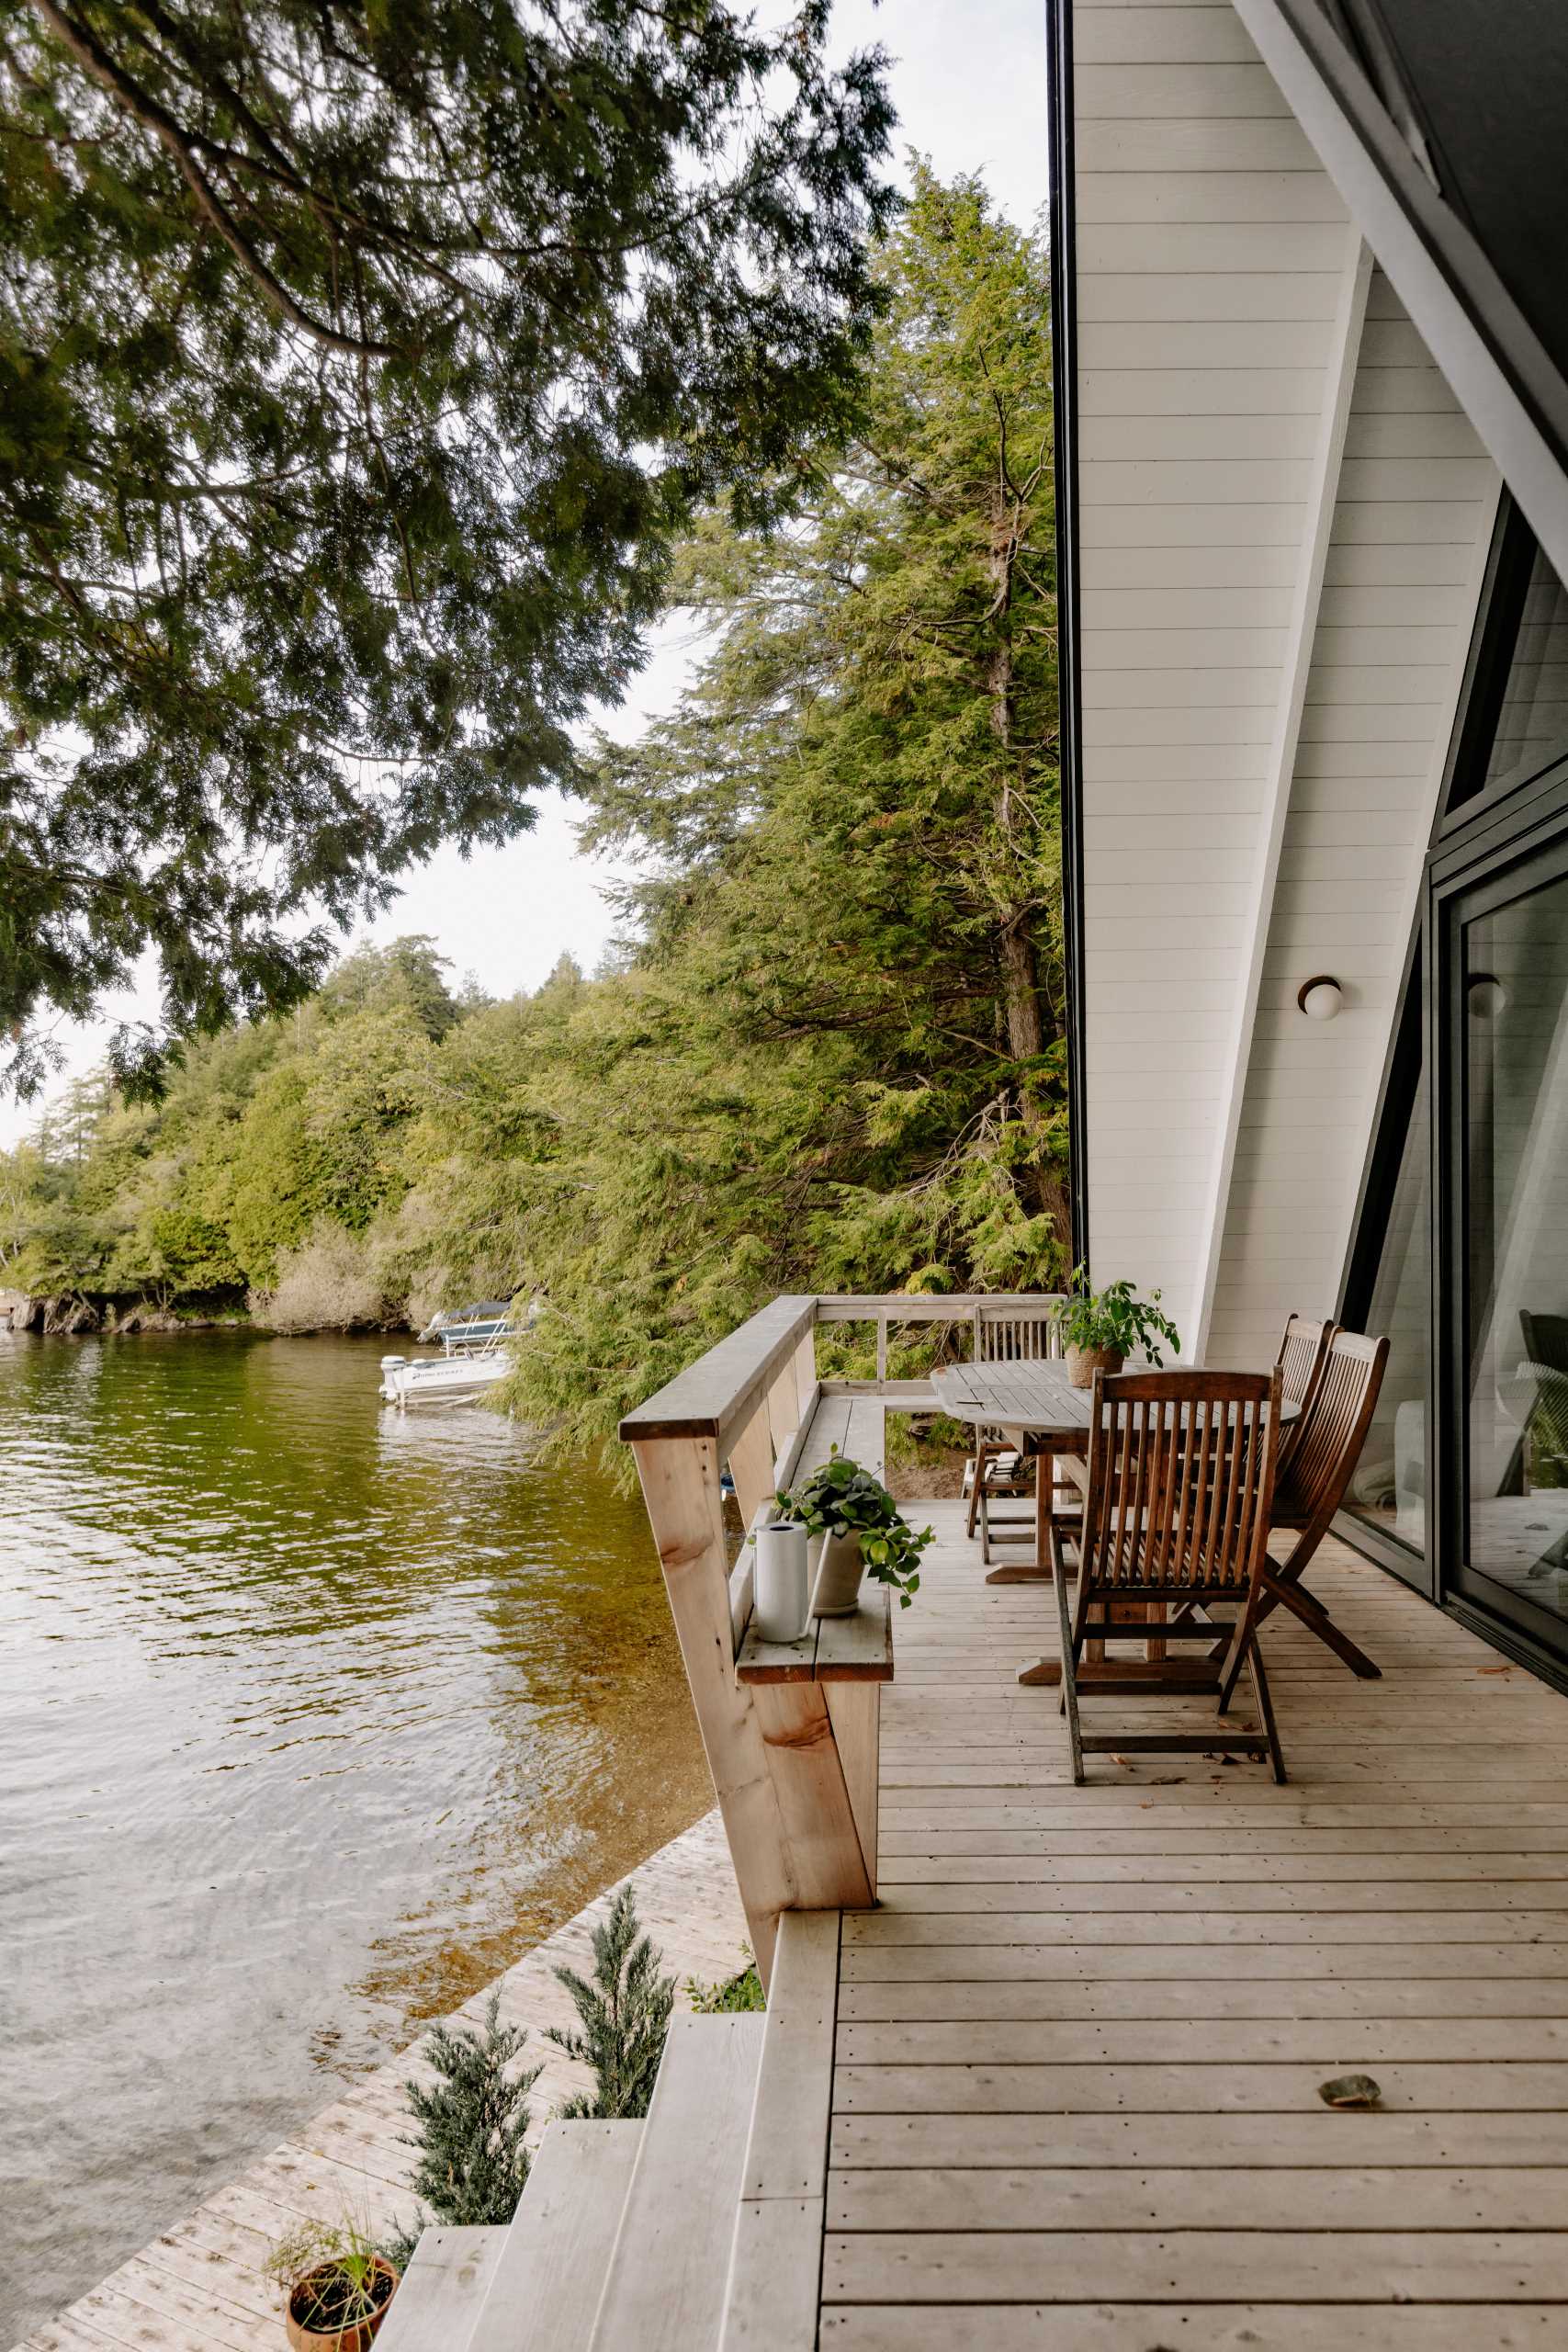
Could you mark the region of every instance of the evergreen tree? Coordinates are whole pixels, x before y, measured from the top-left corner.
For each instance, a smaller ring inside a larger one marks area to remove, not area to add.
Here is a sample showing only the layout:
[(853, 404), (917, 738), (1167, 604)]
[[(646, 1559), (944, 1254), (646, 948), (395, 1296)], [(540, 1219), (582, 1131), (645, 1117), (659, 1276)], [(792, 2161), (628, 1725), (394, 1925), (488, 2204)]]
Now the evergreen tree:
[(392, 896), (391, 876), (442, 841), (496, 842), (529, 820), (529, 793), (576, 775), (570, 729), (590, 699), (623, 691), (660, 594), (670, 541), (697, 501), (728, 494), (748, 516), (777, 505), (795, 452), (838, 423), (874, 309), (866, 243), (894, 202), (879, 174), (892, 118), (878, 51), (828, 68), (828, 0), (805, 0), (775, 31), (717, 0), (9, 0), (0, 48), (0, 1023), (13, 1079), (35, 1086), (50, 1052), (34, 1017), (49, 1006), (80, 1018), (150, 944), (162, 963), (166, 1018), (115, 1042), (118, 1074), (149, 1080), (175, 1035), (296, 1001), (326, 969), (330, 930)]
[(526, 2038), (524, 2031), (499, 2023), (499, 1995), (491, 1995), (482, 2033), (438, 2023), (428, 2036), (422, 2052), (440, 2077), (434, 2086), (410, 2080), (403, 2088), (421, 2129), (405, 2142), (420, 2153), (412, 2186), (436, 2222), (454, 2226), (497, 2226), (511, 2221), (528, 2177), (531, 2161), (524, 2142), (531, 2121), (528, 2098), (541, 2069), (515, 2069)]
[(547, 2028), (547, 2036), (571, 2058), (592, 2067), (595, 2091), (574, 2098), (558, 2110), (565, 2119), (640, 2118), (648, 2113), (673, 2007), (674, 1979), (659, 1974), (659, 1955), (637, 1922), (633, 1888), (628, 1884), (616, 1894), (608, 1919), (593, 1930), (593, 1969), (591, 1982), (567, 1968), (556, 1969), (557, 1979), (570, 1991), (582, 2027), (579, 2033)]
[(639, 936), (631, 969), (590, 989), (542, 1052), (535, 1093), (556, 1121), (551, 1154), (524, 1175), (528, 1264), (552, 1305), (518, 1363), (517, 1406), (575, 1447), (608, 1435), (617, 1418), (774, 1291), (1046, 1287), (1066, 1270), (1068, 1239), (1048, 279), (1041, 244), (998, 217), (975, 179), (946, 185), (919, 169), (913, 201), (878, 265), (887, 304), (848, 458), (814, 474), (787, 531), (748, 534), (716, 514), (682, 555), (680, 589), (716, 633), (716, 648), (674, 712), (629, 746), (602, 742), (591, 784), (590, 842), (645, 865), (624, 906)]

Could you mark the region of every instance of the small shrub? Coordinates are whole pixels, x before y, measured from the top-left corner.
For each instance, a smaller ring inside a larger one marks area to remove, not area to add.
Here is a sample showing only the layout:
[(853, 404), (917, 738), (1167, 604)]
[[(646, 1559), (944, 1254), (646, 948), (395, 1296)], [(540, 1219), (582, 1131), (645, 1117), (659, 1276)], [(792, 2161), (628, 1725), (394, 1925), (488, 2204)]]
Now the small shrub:
[(728, 1979), (705, 1985), (695, 1979), (688, 1979), (684, 1988), (693, 2011), (701, 2014), (718, 2014), (757, 2012), (765, 2010), (765, 1995), (755, 1962), (744, 1946), (746, 1967)]
[[(404, 2141), (421, 2155), (412, 2186), (434, 2222), (455, 2226), (500, 2226), (510, 2222), (528, 2177), (530, 2157), (524, 2143), (531, 2122), (528, 2099), (541, 2068), (515, 2069), (526, 2034), (499, 2023), (499, 1996), (491, 1996), (482, 2033), (439, 2024), (433, 2029), (423, 2050), (441, 2079), (433, 2086), (411, 2080), (403, 2086), (421, 2132)], [(415, 2228), (400, 2238), (390, 2257), (403, 2265), (425, 2222), (423, 2216)]]
[(250, 1306), (254, 1321), (279, 1333), (377, 1328), (387, 1320), (388, 1302), (361, 1238), (330, 1221), (321, 1220), (298, 1248), (279, 1253), (277, 1279), (269, 1290), (251, 1293)]
[(659, 1975), (659, 1954), (639, 1928), (630, 1884), (617, 1894), (607, 1922), (593, 1930), (594, 1962), (592, 1982), (563, 1967), (554, 1973), (571, 1996), (583, 2030), (577, 2033), (548, 2028), (547, 2036), (572, 2058), (592, 2067), (596, 2089), (570, 2100), (558, 2112), (566, 2119), (634, 2119), (647, 2115), (675, 1999), (674, 1979)]

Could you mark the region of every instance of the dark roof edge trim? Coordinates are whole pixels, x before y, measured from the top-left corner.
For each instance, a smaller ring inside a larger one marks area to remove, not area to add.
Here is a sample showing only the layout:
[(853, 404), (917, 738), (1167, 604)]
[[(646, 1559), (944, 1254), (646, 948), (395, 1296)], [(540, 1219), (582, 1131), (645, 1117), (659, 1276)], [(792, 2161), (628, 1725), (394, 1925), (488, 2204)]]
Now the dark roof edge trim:
[(1088, 1264), (1089, 1250), (1086, 1036), (1087, 1006), (1084, 980), (1083, 845), (1077, 400), (1077, 273), (1073, 124), (1072, 0), (1044, 0), (1048, 50), (1048, 156), (1058, 655), (1059, 745), (1065, 978), (1069, 1142), (1068, 1184), (1073, 1261)]
[(1238, 14), (1277, 83), (1561, 575), (1568, 578), (1568, 385), (1558, 372), (1471, 232), (1434, 189), (1395, 130), (1372, 86), (1312, 0), (1233, 0)]

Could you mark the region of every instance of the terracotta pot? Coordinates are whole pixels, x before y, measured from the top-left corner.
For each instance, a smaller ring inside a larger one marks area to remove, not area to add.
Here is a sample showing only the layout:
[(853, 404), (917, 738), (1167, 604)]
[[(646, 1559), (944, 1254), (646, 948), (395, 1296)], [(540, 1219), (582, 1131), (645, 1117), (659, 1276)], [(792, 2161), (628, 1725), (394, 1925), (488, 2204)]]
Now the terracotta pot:
[(829, 1532), (823, 1540), (812, 1598), (812, 1613), (818, 1617), (846, 1616), (857, 1611), (864, 1566), (859, 1532), (852, 1531), (843, 1533)]
[[(374, 2257), (376, 2272), (391, 2281), (387, 2295), (374, 2313), (367, 2319), (344, 2328), (321, 2332), (303, 2325), (295, 2316), (295, 2304), (313, 2271), (291, 2289), (286, 2312), (286, 2331), (292, 2352), (367, 2352), (395, 2296), (400, 2274), (380, 2256)], [(316, 2267), (321, 2272), (336, 2266), (327, 2262)]]
[(1066, 1363), (1070, 1385), (1086, 1390), (1092, 1388), (1094, 1377), (1097, 1372), (1110, 1375), (1120, 1374), (1126, 1359), (1121, 1351), (1111, 1349), (1085, 1349), (1070, 1346), (1066, 1350)]

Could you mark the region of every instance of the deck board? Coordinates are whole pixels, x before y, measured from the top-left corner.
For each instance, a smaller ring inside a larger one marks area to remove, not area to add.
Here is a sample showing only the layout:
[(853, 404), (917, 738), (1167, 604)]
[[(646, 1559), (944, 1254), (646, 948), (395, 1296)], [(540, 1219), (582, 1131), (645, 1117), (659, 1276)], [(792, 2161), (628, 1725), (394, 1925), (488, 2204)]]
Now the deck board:
[[(1263, 1766), (1214, 1758), (1097, 1756), (1075, 1790), (1055, 1690), (1019, 1686), (1019, 1668), (1055, 1653), (1056, 1612), (1050, 1589), (988, 1589), (953, 1504), (935, 1504), (920, 1600), (896, 1626), (897, 1678), (883, 1698), (880, 1908), (843, 1918), (821, 2313), (823, 2352), (920, 2352), (959, 2341), (1070, 2352), (1137, 2352), (1176, 2342), (1271, 2352), (1568, 2346), (1568, 1704), (1338, 1544), (1326, 1545), (1314, 1586), (1385, 1670), (1379, 1683), (1355, 1681), (1292, 1622), (1275, 1616), (1263, 1635), (1290, 1780), (1276, 1789)], [(1209, 1702), (1090, 1701), (1106, 1727), (1201, 1726)], [(1315, 2095), (1328, 2075), (1370, 2071), (1384, 2089), (1380, 2111), (1334, 2113)]]

